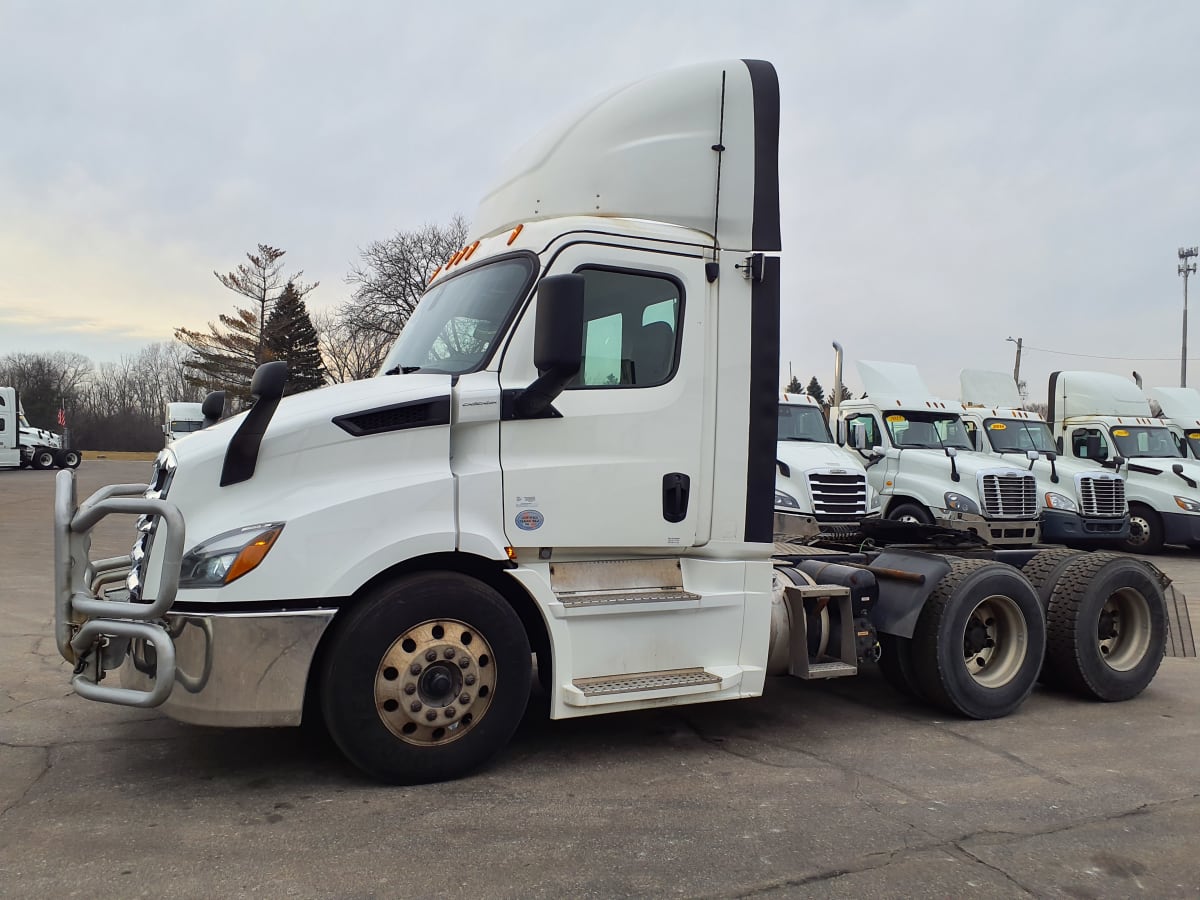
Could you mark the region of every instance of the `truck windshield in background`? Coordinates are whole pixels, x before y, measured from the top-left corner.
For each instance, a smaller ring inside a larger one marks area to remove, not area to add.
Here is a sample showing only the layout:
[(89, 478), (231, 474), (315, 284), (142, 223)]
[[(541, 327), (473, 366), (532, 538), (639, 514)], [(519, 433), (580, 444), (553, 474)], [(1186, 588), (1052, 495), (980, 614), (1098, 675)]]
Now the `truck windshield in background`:
[(203, 429), (203, 421), (197, 420), (181, 420), (171, 420), (169, 427), (171, 434), (192, 433)]
[(381, 374), (434, 373), (457, 375), (481, 369), (490, 357), (497, 336), (502, 335), (519, 302), (526, 295), (537, 270), (535, 260), (527, 254), (505, 258), (439, 282), (424, 295), (382, 365)]
[(816, 406), (785, 405), (781, 404), (778, 410), (778, 428), (777, 441), (794, 441), (824, 443), (833, 443), (832, 436), (821, 408)]
[(973, 446), (958, 414), (906, 410), (902, 413), (887, 414), (885, 420), (893, 445), (902, 449), (909, 448), (940, 449), (948, 447), (964, 450), (972, 450)]
[(984, 428), (993, 449), (999, 453), (1024, 453), (1031, 449), (1041, 453), (1058, 452), (1048, 424), (1043, 422), (1014, 419), (998, 419), (990, 418), (984, 420)]
[(1181, 457), (1182, 453), (1169, 430), (1164, 427), (1152, 427), (1129, 425), (1111, 428), (1111, 435), (1118, 454), (1126, 459), (1137, 458), (1162, 458)]

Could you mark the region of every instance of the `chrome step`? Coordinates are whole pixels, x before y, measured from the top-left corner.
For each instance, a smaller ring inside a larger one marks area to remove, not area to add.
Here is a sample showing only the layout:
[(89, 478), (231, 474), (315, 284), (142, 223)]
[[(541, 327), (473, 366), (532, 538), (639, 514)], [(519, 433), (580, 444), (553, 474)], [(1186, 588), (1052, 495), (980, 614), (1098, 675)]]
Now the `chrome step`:
[(719, 684), (721, 680), (719, 676), (699, 668), (694, 668), (575, 679), (571, 683), (587, 697), (600, 696), (715, 684)]
[(665, 602), (698, 601), (702, 597), (698, 594), (683, 590), (626, 592), (625, 591), (565, 594), (560, 594), (559, 598), (564, 607), (571, 609), (577, 608), (611, 606), (626, 604)]
[(828, 661), (830, 662), (812, 663), (808, 665), (807, 679), (815, 679), (830, 678), (857, 675), (857, 666), (840, 661)]

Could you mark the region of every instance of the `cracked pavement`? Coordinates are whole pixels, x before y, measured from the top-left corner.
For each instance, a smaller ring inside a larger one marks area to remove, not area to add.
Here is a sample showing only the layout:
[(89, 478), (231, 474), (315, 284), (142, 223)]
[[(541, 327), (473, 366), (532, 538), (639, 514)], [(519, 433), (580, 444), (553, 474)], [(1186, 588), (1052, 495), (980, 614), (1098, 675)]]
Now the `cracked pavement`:
[[(772, 678), (764, 698), (551, 723), (537, 694), (513, 743), (487, 770), (458, 782), (409, 788), (380, 787), (358, 776), (323, 739), (295, 729), (218, 730), (176, 724), (159, 713), (90, 703), (73, 695), (52, 638), (51, 517), (54, 472), (1, 471), (0, 556), (7, 576), (0, 588), (5, 627), (0, 635), (0, 892), (9, 897), (59, 896), (536, 897), (688, 896), (705, 897), (1194, 897), (1200, 894), (1200, 661), (1168, 658), (1147, 693), (1123, 705), (1089, 703), (1040, 689), (1010, 718), (986, 722), (956, 720), (899, 697), (875, 673), (820, 684)], [(143, 480), (149, 463), (86, 460), (78, 471), (82, 497), (103, 483)], [(1176, 551), (1158, 561), (1191, 596), (1192, 620), (1199, 625), (1200, 560)], [(130, 524), (110, 520), (95, 537), (94, 557), (123, 553), (133, 538)]]

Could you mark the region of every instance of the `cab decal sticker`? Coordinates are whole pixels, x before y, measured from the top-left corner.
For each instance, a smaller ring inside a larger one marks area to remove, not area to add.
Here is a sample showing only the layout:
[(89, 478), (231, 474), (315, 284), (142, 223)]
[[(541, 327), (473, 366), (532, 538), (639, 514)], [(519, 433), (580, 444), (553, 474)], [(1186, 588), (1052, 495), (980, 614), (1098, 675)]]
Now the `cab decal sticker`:
[(1192, 432), (1187, 435), (1188, 439), (1196, 440), (1194, 439), (1200, 439), (1200, 432)]
[(523, 509), (515, 516), (515, 523), (518, 528), (524, 531), (531, 531), (539, 529), (544, 524), (544, 517), (537, 509)]
[(1114, 429), (1112, 433), (1114, 436), (1121, 437), (1125, 437), (1129, 436), (1129, 431), (1124, 429)]
[(886, 417), (888, 422), (893, 423), (905, 422), (906, 420), (905, 416), (893, 414)]
[(1006, 424), (1001, 422), (994, 422), (989, 425), (989, 429), (992, 430), (1001, 431), (1006, 430)]

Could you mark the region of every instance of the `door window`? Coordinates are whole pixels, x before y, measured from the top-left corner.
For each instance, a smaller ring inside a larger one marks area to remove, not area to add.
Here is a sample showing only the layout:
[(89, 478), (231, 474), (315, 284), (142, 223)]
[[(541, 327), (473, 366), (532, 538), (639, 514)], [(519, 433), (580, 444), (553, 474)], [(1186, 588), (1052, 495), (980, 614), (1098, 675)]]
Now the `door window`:
[(1102, 430), (1091, 428), (1080, 428), (1073, 431), (1071, 436), (1073, 453), (1076, 457), (1098, 461), (1108, 460), (1109, 454), (1108, 444)]
[(881, 445), (880, 429), (876, 420), (872, 414), (864, 413), (846, 418), (847, 431), (846, 432), (847, 440), (854, 425), (860, 425), (864, 427), (866, 435), (867, 448), (873, 448)]

